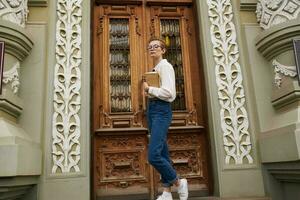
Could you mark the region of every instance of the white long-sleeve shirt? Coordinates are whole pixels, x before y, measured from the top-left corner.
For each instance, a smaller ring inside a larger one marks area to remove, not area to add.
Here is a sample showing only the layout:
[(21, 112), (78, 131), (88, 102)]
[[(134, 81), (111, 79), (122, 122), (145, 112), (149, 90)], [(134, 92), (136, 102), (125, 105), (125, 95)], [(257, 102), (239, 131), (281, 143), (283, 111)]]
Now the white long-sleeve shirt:
[(165, 101), (171, 102), (175, 100), (176, 96), (175, 76), (175, 73), (173, 67), (166, 59), (162, 59), (154, 68), (155, 71), (157, 71), (160, 77), (160, 88), (150, 86), (148, 92), (150, 95), (158, 98)]

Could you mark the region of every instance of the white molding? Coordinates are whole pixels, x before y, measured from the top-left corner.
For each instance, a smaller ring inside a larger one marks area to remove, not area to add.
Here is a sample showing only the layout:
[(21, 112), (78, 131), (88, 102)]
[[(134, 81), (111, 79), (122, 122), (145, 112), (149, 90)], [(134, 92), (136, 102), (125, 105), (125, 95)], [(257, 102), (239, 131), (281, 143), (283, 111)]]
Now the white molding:
[(272, 63), (272, 64), (274, 68), (274, 82), (278, 89), (279, 87), (280, 89), (282, 81), (280, 80), (282, 79), (281, 77), (282, 75), (294, 78), (297, 74), (296, 66), (287, 66), (280, 63), (275, 59), (274, 59)]
[(18, 70), (20, 67), (20, 63), (18, 62), (16, 62), (14, 66), (10, 69), (6, 71), (3, 72), (3, 78), (2, 82), (5, 84), (11, 84), (11, 88), (14, 94), (17, 94), (20, 86), (20, 82)]
[(1, 0), (0, 3), (0, 17), (1, 19), (9, 21), (18, 25), (22, 27), (25, 27), (25, 24), (27, 20), (28, 10), (28, 4), (27, 6), (28, 0)]
[(267, 29), (273, 26), (290, 20), (295, 19), (298, 17), (300, 10), (300, 1), (298, 0), (258, 0), (256, 14), (257, 12), (257, 19), (260, 25), (263, 29)]
[(52, 156), (53, 160), (52, 173), (69, 173), (80, 172), (80, 165), (79, 165), (81, 157), (80, 140), (81, 135), (80, 124), (80, 119), (81, 97), (80, 91), (81, 87), (81, 71), (80, 66), (82, 61), (81, 42), (82, 35), (81, 31), (82, 21), (82, 0), (57, 0), (57, 11), (56, 34), (56, 62), (54, 76), (54, 100), (53, 104), (54, 108), (52, 127)]
[(228, 165), (249, 164), (253, 164), (253, 159), (251, 154), (252, 150), (252, 145), (249, 130), (249, 123), (248, 114), (245, 105), (246, 99), (242, 82), (243, 78), (239, 61), (239, 57), (240, 57), (235, 26), (233, 20), (233, 7), (230, 0), (207, 0), (208, 8), (208, 13), (211, 24), (210, 29), (211, 35), (211, 39), (213, 46), (213, 54), (215, 62), (215, 71), (220, 108), (221, 127), (222, 131), (225, 154), (225, 164)]

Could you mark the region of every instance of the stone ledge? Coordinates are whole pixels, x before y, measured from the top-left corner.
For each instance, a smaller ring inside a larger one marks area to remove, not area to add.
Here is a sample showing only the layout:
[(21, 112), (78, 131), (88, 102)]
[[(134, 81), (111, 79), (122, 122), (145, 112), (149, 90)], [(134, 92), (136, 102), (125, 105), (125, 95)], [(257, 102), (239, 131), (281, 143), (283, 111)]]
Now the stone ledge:
[(3, 89), (2, 93), (0, 96), (0, 110), (1, 110), (17, 118), (17, 117), (21, 115), (23, 108), (23, 103), (21, 99), (17, 96), (12, 93), (12, 91), (7, 89)]
[(18, 60), (23, 61), (25, 57), (27, 57), (33, 46), (33, 42), (30, 40), (29, 36), (25, 33), (25, 29), (24, 29), (13, 23), (8, 21), (2, 20), (0, 18), (0, 40), (5, 42), (5, 53), (12, 55), (18, 59)]
[(0, 150), (1, 154), (0, 161), (0, 177), (20, 176), (37, 175), (41, 174), (42, 153), (39, 144), (31, 140), (30, 136), (17, 124), (15, 123), (0, 117)]
[(300, 88), (298, 84), (298, 81), (285, 81), (280, 89), (274, 90), (273, 89), (272, 98), (272, 105), (277, 109), (278, 109), (296, 102), (300, 101)]
[(261, 52), (263, 56), (269, 60), (281, 54), (282, 53), (293, 49), (293, 44), (292, 39), (295, 39), (300, 38), (300, 18), (285, 23), (279, 24), (268, 29), (263, 31), (255, 40), (256, 40), (256, 46), (259, 52)]
[(260, 134), (259, 142), (261, 158), (262, 163), (287, 162), (300, 160), (300, 142), (298, 138), (300, 138), (300, 132), (298, 129), (299, 124), (295, 123), (289, 125), (268, 131)]
[(26, 196), (31, 193), (32, 193), (31, 198), (26, 198), (27, 199), (37, 199), (36, 196), (37, 196), (36, 191), (33, 191), (35, 186), (38, 184), (38, 176), (17, 176), (15, 177), (0, 177), (0, 199), (25, 199), (25, 196)]
[(272, 198), (273, 199), (277, 199), (278, 195), (282, 197), (279, 199), (287, 200), (296, 199), (298, 200), (300, 196), (300, 161), (293, 161), (291, 162), (284, 162), (270, 163), (266, 163), (262, 165), (265, 173), (265, 178), (267, 190), (268, 190)]
[(31, 7), (44, 7), (48, 6), (48, 1), (46, 0), (29, 0), (28, 2), (28, 6)]
[(243, 11), (254, 11), (252, 12), (256, 11), (257, 1), (258, 0), (240, 0), (240, 10)]

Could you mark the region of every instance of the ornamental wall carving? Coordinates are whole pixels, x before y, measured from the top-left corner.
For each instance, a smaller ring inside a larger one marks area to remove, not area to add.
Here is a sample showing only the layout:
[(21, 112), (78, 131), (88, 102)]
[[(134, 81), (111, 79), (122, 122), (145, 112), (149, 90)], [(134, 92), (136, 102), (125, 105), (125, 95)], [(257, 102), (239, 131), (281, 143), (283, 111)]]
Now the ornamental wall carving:
[(240, 55), (237, 40), (237, 36), (233, 18), (232, 4), (230, 0), (207, 0), (209, 18), (211, 23), (210, 30), (213, 47), (213, 55), (215, 63), (215, 72), (220, 108), (221, 127), (223, 138), (223, 142), (225, 153), (225, 164), (253, 164), (252, 151), (252, 143), (249, 131), (249, 123), (248, 114), (245, 103), (246, 99), (244, 91), (243, 80), (239, 59)]
[(257, 15), (257, 19), (260, 25), (263, 29), (267, 29), (274, 25), (278, 24), (283, 23), (290, 20), (295, 19), (298, 17), (300, 10), (300, 1), (298, 0), (259, 0), (257, 4), (257, 9), (256, 11)]
[(53, 107), (54, 109), (52, 125), (52, 159), (53, 163), (52, 168), (52, 173), (57, 173), (80, 172), (80, 160), (81, 156), (80, 143), (80, 138), (81, 134), (80, 127), (80, 120), (81, 96), (80, 92), (81, 86), (81, 73), (80, 66), (82, 61), (81, 44), (81, 32), (82, 10), (81, 0), (57, 0), (56, 44), (56, 53), (55, 51), (56, 61), (54, 75), (54, 94)]
[(25, 27), (25, 23), (27, 19), (28, 11), (29, 13), (27, 4), (28, 0), (0, 0), (0, 17), (1, 19), (9, 21), (18, 25), (22, 27)]
[(284, 65), (280, 63), (275, 59), (274, 59), (272, 63), (272, 64), (274, 68), (274, 83), (278, 89), (279, 88), (281, 87), (282, 80), (282, 76), (286, 76), (288, 77), (295, 78), (297, 74), (296, 66), (290, 66)]
[(3, 80), (2, 80), (4, 84), (9, 84), (11, 85), (11, 89), (15, 95), (16, 94), (17, 94), (19, 89), (20, 83), (19, 75), (18, 70), (20, 67), (20, 63), (17, 61), (12, 68), (8, 70), (3, 72)]

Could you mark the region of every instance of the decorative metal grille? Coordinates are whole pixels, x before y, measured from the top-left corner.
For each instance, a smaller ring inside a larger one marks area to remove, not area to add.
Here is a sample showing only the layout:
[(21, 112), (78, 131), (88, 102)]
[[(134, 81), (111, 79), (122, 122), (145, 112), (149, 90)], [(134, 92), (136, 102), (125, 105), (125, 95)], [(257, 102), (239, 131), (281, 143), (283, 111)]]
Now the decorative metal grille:
[(131, 84), (130, 61), (130, 56), (129, 33), (129, 19), (110, 19), (110, 86), (111, 112), (115, 113), (120, 112), (128, 112), (132, 111), (131, 94)]
[(176, 111), (185, 110), (186, 108), (185, 100), (184, 81), (184, 74), (183, 70), (182, 53), (180, 35), (180, 27), (179, 20), (177, 19), (161, 19), (160, 22), (160, 26), (161, 36), (165, 39), (167, 47), (167, 51), (165, 55), (165, 58), (173, 65), (175, 73), (176, 83), (176, 89), (177, 95), (175, 100), (172, 104), (172, 109)]

